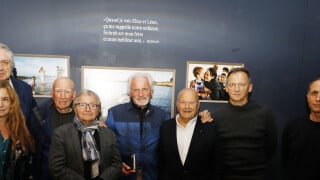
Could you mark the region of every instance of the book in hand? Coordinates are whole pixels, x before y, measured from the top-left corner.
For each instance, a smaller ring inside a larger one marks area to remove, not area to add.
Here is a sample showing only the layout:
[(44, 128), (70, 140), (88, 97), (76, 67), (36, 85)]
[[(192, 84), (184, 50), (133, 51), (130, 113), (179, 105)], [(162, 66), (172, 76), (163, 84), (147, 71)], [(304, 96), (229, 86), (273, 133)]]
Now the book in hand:
[(126, 170), (129, 172), (136, 172), (136, 158), (135, 154), (132, 154), (131, 157), (130, 161), (128, 162), (128, 166), (132, 167), (131, 168), (131, 169)]

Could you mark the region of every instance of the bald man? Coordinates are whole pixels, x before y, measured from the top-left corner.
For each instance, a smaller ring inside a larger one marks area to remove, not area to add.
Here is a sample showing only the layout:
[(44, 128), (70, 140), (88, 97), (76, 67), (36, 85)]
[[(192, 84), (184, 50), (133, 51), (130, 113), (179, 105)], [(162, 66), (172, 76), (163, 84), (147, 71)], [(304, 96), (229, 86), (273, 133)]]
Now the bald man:
[(41, 179), (45, 180), (48, 179), (48, 155), (50, 147), (52, 131), (56, 128), (62, 125), (73, 121), (74, 116), (74, 112), (72, 108), (72, 103), (76, 95), (76, 91), (74, 87), (74, 81), (68, 77), (58, 77), (53, 83), (51, 94), (53, 97), (46, 101), (39, 106), (39, 111), (43, 120), (44, 133), (42, 141), (43, 142), (42, 157), (42, 162)]
[(209, 123), (202, 123), (198, 113), (200, 105), (197, 92), (190, 88), (185, 88), (179, 92), (178, 98), (176, 104), (178, 113), (175, 118), (173, 118), (163, 123), (160, 130), (159, 151), (159, 180), (213, 180), (215, 175), (215, 129), (214, 131), (215, 122)]

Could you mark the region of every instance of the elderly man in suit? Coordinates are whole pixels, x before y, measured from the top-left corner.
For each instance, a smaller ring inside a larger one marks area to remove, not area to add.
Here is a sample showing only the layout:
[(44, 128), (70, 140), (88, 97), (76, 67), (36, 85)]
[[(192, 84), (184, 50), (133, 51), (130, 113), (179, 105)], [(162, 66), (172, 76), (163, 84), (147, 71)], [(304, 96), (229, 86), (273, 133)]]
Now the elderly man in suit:
[(214, 130), (215, 122), (207, 123), (202, 123), (198, 115), (198, 111), (200, 106), (198, 95), (192, 88), (185, 88), (179, 93), (176, 105), (178, 113), (175, 118), (172, 119), (163, 123), (160, 130), (159, 151), (159, 180), (213, 180), (215, 177), (215, 132)]
[(12, 70), (14, 66), (14, 63), (13, 54), (9, 47), (7, 45), (0, 43), (0, 80), (8, 80), (9, 82), (12, 86), (17, 94), (19, 98), (20, 104), (21, 109), (25, 117), (28, 127), (33, 126), (32, 121), (32, 110), (35, 106), (36, 108), (36, 103), (32, 95), (32, 91), (31, 86), (23, 81), (12, 76)]

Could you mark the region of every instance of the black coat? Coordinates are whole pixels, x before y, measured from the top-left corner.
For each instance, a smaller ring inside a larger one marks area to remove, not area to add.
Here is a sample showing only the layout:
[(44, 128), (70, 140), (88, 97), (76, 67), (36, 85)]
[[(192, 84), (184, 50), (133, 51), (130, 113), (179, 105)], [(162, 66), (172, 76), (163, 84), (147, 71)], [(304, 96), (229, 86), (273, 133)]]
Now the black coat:
[(216, 165), (215, 156), (215, 132), (214, 130), (215, 122), (206, 123), (202, 123), (199, 117), (198, 117), (192, 137), (189, 149), (184, 165), (181, 162), (177, 143), (176, 130), (176, 122), (175, 118), (165, 122), (162, 126), (160, 131), (159, 152), (159, 170), (160, 180), (214, 180), (215, 172), (215, 163)]

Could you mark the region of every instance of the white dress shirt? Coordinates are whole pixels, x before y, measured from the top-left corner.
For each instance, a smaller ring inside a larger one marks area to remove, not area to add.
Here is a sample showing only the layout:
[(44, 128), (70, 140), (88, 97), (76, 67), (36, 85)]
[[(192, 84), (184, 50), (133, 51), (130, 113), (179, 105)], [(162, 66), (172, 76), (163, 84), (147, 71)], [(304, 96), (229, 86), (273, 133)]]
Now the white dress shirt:
[(176, 122), (177, 126), (176, 127), (177, 137), (177, 142), (180, 158), (183, 165), (184, 165), (188, 152), (194, 129), (196, 124), (197, 118), (198, 117), (196, 117), (192, 119), (187, 123), (186, 127), (182, 126), (178, 121), (179, 115), (178, 113), (176, 117)]

